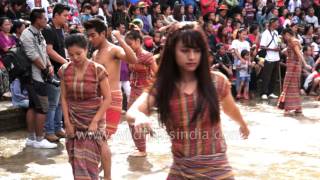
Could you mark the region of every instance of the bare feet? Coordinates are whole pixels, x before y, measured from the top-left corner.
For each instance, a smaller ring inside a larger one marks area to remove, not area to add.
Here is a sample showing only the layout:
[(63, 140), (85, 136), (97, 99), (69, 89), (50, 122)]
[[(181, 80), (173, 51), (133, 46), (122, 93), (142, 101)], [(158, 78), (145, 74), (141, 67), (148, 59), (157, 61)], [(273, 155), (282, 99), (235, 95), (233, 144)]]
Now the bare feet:
[(128, 156), (135, 157), (146, 157), (147, 155), (147, 153), (145, 152), (140, 151), (136, 151), (134, 152)]

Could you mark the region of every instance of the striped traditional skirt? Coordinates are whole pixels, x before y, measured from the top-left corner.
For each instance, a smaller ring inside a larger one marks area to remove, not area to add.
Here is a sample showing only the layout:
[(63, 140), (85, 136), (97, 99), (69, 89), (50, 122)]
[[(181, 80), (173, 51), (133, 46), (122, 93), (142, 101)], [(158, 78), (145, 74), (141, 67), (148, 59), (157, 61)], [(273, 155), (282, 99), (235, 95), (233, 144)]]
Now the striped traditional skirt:
[(98, 123), (98, 131), (94, 134), (90, 134), (87, 130), (92, 120), (99, 108), (101, 103), (101, 98), (94, 98), (94, 99), (83, 101), (77, 101), (75, 102), (69, 101), (69, 117), (72, 124), (74, 125), (76, 133), (75, 132), (75, 137), (67, 138), (66, 144), (66, 148), (68, 153), (69, 159), (73, 171), (74, 179), (79, 180), (99, 180), (99, 164), (101, 161), (101, 147), (102, 143), (106, 143), (105, 128), (105, 121), (104, 116)]
[(143, 92), (143, 88), (137, 87), (131, 87), (130, 97), (128, 105), (128, 108), (130, 108), (130, 107)]
[(116, 133), (118, 126), (120, 122), (122, 110), (122, 101), (123, 99), (122, 92), (121, 90), (111, 91), (111, 103), (109, 107), (106, 112), (106, 133), (108, 138), (109, 138), (114, 134)]
[(278, 107), (287, 111), (292, 110), (301, 110), (301, 106), (300, 87), (301, 67), (301, 65), (299, 64), (294, 63), (290, 62), (291, 63), (287, 63), (287, 68), (284, 81), (283, 90), (279, 98), (278, 103)]
[(192, 157), (184, 158), (180, 158), (174, 157), (174, 162), (170, 170), (167, 180), (223, 180), (234, 180), (233, 172), (232, 171), (232, 167), (229, 165), (227, 157), (225, 153), (218, 153), (213, 155), (203, 155)]

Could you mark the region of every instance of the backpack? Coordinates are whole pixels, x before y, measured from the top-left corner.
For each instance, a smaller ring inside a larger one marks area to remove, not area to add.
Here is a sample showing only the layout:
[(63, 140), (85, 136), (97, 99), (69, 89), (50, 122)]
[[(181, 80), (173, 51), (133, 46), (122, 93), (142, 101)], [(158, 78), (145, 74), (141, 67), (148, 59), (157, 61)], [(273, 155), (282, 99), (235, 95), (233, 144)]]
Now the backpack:
[(3, 94), (9, 91), (9, 76), (7, 71), (6, 70), (6, 69), (1, 62), (0, 60), (0, 96), (1, 98)]
[[(31, 61), (26, 54), (23, 46), (21, 42), (18, 42), (16, 46), (16, 47), (11, 48), (2, 58), (3, 63), (7, 70), (9, 74), (9, 77), (10, 83), (17, 78), (24, 82), (27, 80), (31, 80), (32, 74), (31, 67), (32, 63)], [(36, 37), (38, 37), (33, 32), (29, 29), (30, 32)]]
[(31, 78), (31, 64), (32, 64), (30, 60), (25, 53), (23, 46), (21, 44), (16, 47), (12, 48), (3, 56), (2, 60), (9, 74), (9, 76), (10, 84), (15, 78), (27, 79)]

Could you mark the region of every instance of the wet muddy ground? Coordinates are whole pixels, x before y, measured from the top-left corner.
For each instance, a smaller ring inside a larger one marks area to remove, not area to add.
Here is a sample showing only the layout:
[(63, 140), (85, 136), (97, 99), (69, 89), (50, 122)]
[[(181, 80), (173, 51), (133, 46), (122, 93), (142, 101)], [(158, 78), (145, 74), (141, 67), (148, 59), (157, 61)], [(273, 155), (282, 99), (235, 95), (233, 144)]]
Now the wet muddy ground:
[[(308, 98), (303, 104), (304, 110), (304, 116), (292, 117), (284, 117), (282, 112), (274, 107), (276, 101), (262, 102), (240, 102), (239, 105), (243, 115), (248, 122), (251, 132), (249, 139), (245, 140), (240, 139), (237, 125), (227, 117), (223, 115), (223, 128), (228, 146), (228, 154), (230, 163), (233, 167), (237, 179), (244, 180), (310, 180), (320, 179), (320, 102)], [(49, 179), (73, 179), (71, 168), (67, 161), (67, 156), (63, 139), (59, 144), (58, 149), (48, 150), (33, 149), (25, 146), (26, 131), (20, 129), (20, 131), (0, 133), (0, 179)], [(165, 179), (171, 163), (170, 142), (164, 130), (159, 127), (155, 116), (153, 116), (156, 135), (148, 140), (147, 148), (148, 154), (147, 158), (127, 158), (134, 148), (126, 121), (121, 124), (118, 131), (109, 144), (113, 153), (112, 160), (112, 178), (115, 180), (137, 180), (135, 179), (156, 180)]]

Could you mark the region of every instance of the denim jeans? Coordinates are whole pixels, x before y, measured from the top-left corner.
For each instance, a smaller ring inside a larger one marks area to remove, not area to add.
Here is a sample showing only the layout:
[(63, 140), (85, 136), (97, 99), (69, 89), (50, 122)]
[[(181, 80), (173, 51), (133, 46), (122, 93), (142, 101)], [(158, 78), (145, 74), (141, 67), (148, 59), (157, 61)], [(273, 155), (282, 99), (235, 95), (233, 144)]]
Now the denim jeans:
[(29, 100), (27, 99), (17, 102), (15, 102), (12, 104), (16, 107), (23, 108), (27, 109), (29, 106)]
[(62, 129), (62, 111), (60, 103), (60, 87), (56, 87), (53, 85), (49, 84), (47, 87), (49, 105), (46, 122), (45, 126), (46, 134), (51, 135), (49, 134), (53, 134), (58, 131)]

